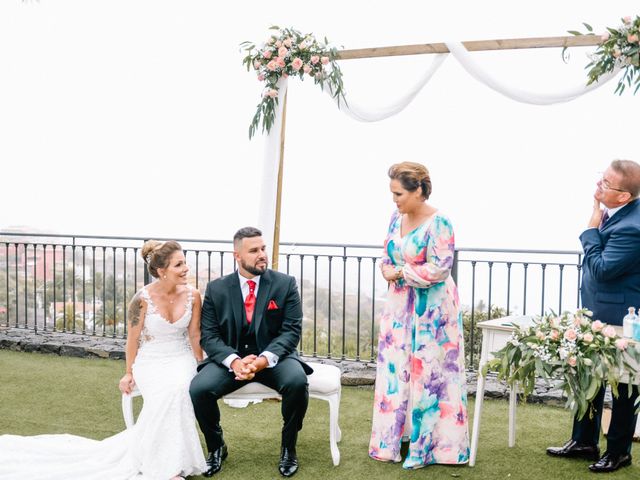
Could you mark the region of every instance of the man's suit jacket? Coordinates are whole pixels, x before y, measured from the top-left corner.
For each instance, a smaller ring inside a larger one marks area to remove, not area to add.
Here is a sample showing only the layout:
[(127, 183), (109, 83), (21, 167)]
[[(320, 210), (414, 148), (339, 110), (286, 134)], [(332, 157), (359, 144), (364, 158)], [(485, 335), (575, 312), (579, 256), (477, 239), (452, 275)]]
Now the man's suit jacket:
[[(302, 311), (300, 298), (297, 288), (295, 278), (272, 270), (266, 270), (260, 278), (253, 319), (257, 345), (259, 352), (268, 351), (278, 356), (280, 361), (289, 356), (299, 360), (308, 375), (314, 371), (299, 359), (296, 348), (301, 336), (302, 322)], [(231, 354), (239, 354), (239, 342), (246, 315), (238, 274), (235, 272), (210, 282), (207, 286), (202, 308), (201, 327), (201, 345), (208, 357), (199, 367), (199, 371), (206, 363), (214, 362), (220, 365)], [(268, 309), (269, 303), (275, 303), (277, 308)]]
[(593, 318), (614, 325), (622, 325), (623, 318), (629, 306), (640, 307), (640, 200), (636, 199), (626, 205), (612, 216), (601, 229), (591, 228), (582, 233), (580, 237), (584, 252), (582, 267), (583, 272), (581, 289), (582, 305), (593, 312)]

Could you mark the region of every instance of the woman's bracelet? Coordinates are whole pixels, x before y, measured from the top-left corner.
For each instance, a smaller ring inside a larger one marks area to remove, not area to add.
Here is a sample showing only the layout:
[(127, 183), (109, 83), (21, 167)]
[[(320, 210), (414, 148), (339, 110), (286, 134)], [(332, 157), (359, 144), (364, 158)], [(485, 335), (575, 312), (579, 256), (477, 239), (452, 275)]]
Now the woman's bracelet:
[(398, 268), (397, 270), (396, 268), (396, 276), (395, 280), (397, 281), (401, 279), (403, 279), (403, 272), (402, 268)]

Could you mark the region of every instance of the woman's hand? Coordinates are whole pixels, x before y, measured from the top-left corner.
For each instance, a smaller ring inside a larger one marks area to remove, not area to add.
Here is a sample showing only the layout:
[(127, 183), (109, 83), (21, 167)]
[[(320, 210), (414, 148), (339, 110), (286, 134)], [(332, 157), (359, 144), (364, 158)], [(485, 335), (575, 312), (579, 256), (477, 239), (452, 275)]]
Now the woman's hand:
[(396, 270), (396, 268), (392, 265), (385, 264), (381, 264), (381, 271), (384, 278), (389, 282), (394, 282), (402, 278), (401, 271)]
[(121, 379), (118, 386), (120, 391), (124, 394), (130, 394), (135, 386), (135, 382), (131, 373), (126, 373)]

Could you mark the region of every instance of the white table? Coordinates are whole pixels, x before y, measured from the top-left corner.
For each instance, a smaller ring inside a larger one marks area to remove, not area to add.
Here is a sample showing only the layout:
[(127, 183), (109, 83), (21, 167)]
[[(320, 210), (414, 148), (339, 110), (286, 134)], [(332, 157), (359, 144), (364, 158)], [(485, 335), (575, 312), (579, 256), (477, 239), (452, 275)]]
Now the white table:
[[(482, 367), (493, 357), (492, 353), (497, 351), (504, 347), (515, 329), (513, 324), (523, 327), (531, 326), (534, 316), (509, 316), (480, 322), (476, 325), (482, 330), (483, 336), (481, 352), (479, 363), (475, 406), (469, 465), (474, 467), (476, 459), (481, 416), (485, 386), (485, 378), (481, 374)], [(515, 447), (515, 431), (517, 394), (511, 389), (509, 401), (509, 414), (508, 447)], [(636, 425), (635, 435), (640, 437), (640, 418)], [(622, 327), (616, 327), (619, 335), (622, 331)]]

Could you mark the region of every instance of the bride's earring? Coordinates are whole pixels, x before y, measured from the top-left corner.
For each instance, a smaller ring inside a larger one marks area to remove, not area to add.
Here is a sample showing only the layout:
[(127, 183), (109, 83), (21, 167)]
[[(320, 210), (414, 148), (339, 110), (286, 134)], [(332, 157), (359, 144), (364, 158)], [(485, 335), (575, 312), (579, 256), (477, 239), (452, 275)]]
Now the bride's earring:
[(168, 277), (165, 275), (162, 277), (165, 279)]

